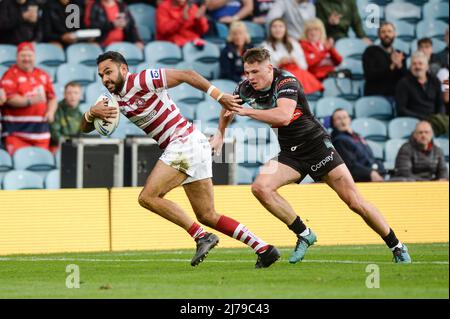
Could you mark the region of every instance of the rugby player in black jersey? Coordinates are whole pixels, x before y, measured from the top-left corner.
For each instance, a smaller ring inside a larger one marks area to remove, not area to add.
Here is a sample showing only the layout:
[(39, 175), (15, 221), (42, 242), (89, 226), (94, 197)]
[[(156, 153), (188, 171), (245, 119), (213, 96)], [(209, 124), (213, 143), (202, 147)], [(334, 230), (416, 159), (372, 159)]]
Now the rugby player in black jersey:
[[(361, 196), (348, 169), (332, 144), (328, 133), (312, 114), (300, 83), (292, 74), (273, 67), (270, 61), (270, 53), (264, 48), (255, 48), (247, 51), (243, 56), (244, 70), (247, 79), (241, 82), (235, 90), (235, 95), (239, 95), (243, 105), (246, 102), (250, 107), (237, 107), (231, 112), (243, 116), (247, 116), (276, 128), (281, 151), (276, 157), (265, 164), (252, 185), (252, 192), (264, 207), (289, 227), (298, 236), (296, 246), (289, 259), (289, 263), (297, 263), (304, 258), (307, 248), (315, 243), (317, 239), (315, 233), (306, 226), (287, 201), (277, 191), (279, 187), (295, 182), (299, 184), (308, 173), (314, 180), (326, 182), (348, 206), (351, 210), (358, 214), (386, 243), (393, 253), (395, 263), (410, 263), (411, 259), (406, 246), (400, 242), (379, 211)], [(225, 129), (232, 120), (233, 116), (229, 111), (221, 110), (218, 133), (209, 140), (213, 150), (221, 150)]]

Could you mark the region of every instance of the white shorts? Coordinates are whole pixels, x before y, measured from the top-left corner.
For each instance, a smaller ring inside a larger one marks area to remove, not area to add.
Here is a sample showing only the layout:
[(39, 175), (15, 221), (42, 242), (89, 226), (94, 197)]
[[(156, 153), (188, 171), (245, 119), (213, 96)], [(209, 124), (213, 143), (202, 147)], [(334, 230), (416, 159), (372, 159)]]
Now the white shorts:
[(188, 178), (181, 184), (187, 184), (196, 181), (213, 177), (212, 176), (212, 160), (211, 149), (208, 139), (199, 130), (194, 129), (192, 133), (186, 137), (176, 139), (170, 142), (160, 158), (164, 163), (188, 175)]

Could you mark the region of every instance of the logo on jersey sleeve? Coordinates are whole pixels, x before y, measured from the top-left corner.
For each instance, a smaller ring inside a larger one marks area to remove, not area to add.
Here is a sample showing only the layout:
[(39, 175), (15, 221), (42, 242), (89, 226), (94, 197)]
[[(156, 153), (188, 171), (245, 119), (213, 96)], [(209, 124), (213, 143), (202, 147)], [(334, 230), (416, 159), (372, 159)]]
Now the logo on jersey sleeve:
[(294, 78), (286, 78), (282, 80), (278, 83), (277, 88), (277, 90), (284, 86), (285, 84), (289, 83), (296, 82), (296, 79)]
[(160, 79), (160, 74), (159, 70), (153, 69), (151, 70), (150, 71), (150, 75), (152, 79)]

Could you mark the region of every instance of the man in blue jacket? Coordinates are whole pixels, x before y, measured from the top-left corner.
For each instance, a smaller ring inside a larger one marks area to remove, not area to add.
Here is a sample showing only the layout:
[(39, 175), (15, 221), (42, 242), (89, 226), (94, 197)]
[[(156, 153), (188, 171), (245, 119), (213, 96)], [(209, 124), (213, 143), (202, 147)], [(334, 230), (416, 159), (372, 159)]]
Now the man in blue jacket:
[(360, 182), (378, 182), (385, 181), (383, 177), (386, 173), (382, 162), (375, 159), (371, 148), (363, 138), (352, 130), (351, 125), (351, 119), (346, 110), (339, 108), (334, 111), (331, 118), (331, 123), (333, 128), (332, 137), (332, 143), (342, 158), (349, 169), (355, 181)]

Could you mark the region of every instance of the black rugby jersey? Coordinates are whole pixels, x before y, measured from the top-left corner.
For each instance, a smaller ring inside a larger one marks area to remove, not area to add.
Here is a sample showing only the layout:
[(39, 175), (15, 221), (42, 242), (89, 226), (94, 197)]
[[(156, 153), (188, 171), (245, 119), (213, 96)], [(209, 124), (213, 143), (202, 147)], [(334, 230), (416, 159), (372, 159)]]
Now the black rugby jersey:
[(274, 128), (278, 129), (278, 138), (281, 150), (288, 150), (297, 145), (296, 151), (308, 150), (321, 142), (325, 136), (329, 138), (328, 133), (321, 124), (314, 116), (311, 111), (305, 96), (302, 86), (295, 76), (286, 71), (274, 68), (274, 79), (270, 88), (265, 91), (258, 91), (253, 88), (247, 79), (239, 83), (234, 93), (235, 95), (239, 95), (241, 99), (251, 107), (255, 109), (267, 110), (277, 107), (277, 99), (282, 98), (288, 98), (296, 101), (297, 105), (289, 125)]

